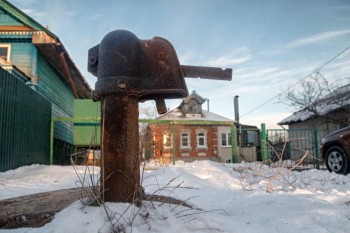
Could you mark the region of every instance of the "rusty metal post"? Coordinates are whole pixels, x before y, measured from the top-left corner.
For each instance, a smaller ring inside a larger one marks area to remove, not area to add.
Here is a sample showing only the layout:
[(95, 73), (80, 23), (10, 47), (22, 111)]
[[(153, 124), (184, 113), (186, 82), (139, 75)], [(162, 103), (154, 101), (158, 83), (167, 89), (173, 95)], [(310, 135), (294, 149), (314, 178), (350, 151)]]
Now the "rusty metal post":
[(102, 102), (102, 158), (102, 197), (104, 201), (117, 202), (126, 202), (139, 204), (140, 200), (140, 170), (138, 152), (139, 145), (138, 124), (138, 97), (122, 95), (109, 95), (104, 98)]
[(133, 33), (123, 30), (117, 30), (109, 33), (103, 38), (100, 44), (90, 49), (88, 57), (88, 71), (98, 78), (92, 98), (96, 101), (102, 101), (102, 128), (101, 132), (102, 156), (102, 183), (101, 188), (103, 201), (126, 202), (140, 204), (141, 195), (139, 158), (138, 151), (139, 146), (138, 123), (138, 103), (147, 100), (155, 100), (159, 114), (167, 112), (164, 99), (185, 98), (189, 93), (183, 76), (227, 80), (231, 80), (232, 70), (228, 69), (188, 66), (180, 66), (175, 50), (169, 41), (160, 37), (155, 37), (150, 40), (140, 40)]
[(102, 102), (101, 107), (101, 117), (102, 121), (101, 134), (101, 152), (102, 157), (101, 176), (101, 196), (104, 201), (113, 202), (125, 202), (134, 203), (138, 205), (141, 203), (140, 176), (140, 166), (138, 154), (139, 143), (138, 108), (139, 96), (135, 89), (135, 84), (139, 79), (139, 67), (141, 46), (137, 37), (133, 33), (121, 30), (109, 33), (103, 39), (100, 44), (94, 47), (89, 50), (88, 70), (98, 78), (93, 95), (94, 100), (98, 100)]

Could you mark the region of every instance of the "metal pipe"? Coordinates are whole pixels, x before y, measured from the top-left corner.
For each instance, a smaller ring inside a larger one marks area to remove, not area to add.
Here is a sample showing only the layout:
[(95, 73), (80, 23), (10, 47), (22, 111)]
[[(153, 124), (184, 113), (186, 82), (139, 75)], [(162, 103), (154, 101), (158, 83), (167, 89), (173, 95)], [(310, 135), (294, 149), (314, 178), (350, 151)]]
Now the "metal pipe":
[(181, 65), (182, 71), (184, 75), (184, 77), (189, 78), (196, 78), (209, 79), (222, 80), (226, 80), (231, 81), (232, 79), (232, 69), (228, 68), (227, 69), (223, 69), (215, 67), (192, 66), (185, 65)]
[(102, 125), (101, 129), (102, 163), (103, 164), (101, 173), (102, 177), (101, 187), (102, 197), (104, 201), (113, 202), (125, 202), (141, 204), (140, 183), (140, 174), (138, 150), (139, 146), (138, 123), (138, 97), (122, 95), (107, 95), (102, 102)]

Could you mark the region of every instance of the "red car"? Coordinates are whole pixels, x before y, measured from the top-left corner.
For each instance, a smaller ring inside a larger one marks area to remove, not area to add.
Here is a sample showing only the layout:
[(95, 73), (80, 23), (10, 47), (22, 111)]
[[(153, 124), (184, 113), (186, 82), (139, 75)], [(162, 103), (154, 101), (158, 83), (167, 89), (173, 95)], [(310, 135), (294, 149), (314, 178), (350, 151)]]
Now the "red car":
[(330, 172), (334, 172), (340, 174), (347, 175), (350, 171), (350, 126), (345, 128), (344, 128), (331, 133), (323, 138), (322, 141), (321, 151), (322, 157), (325, 161), (327, 167)]

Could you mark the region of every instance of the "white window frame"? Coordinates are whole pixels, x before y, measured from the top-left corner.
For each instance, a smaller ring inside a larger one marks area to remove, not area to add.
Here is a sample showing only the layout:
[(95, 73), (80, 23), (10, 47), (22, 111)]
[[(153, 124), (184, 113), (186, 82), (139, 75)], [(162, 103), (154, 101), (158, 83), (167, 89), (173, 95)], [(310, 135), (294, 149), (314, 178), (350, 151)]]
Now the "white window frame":
[[(191, 135), (189, 131), (182, 131), (180, 134), (180, 147), (183, 148), (191, 148)], [(184, 145), (184, 139), (187, 139), (187, 145)], [(185, 136), (186, 135), (188, 136)]]
[[(199, 130), (196, 132), (197, 144), (197, 148), (207, 148), (207, 132), (204, 130)], [(204, 144), (205, 145), (200, 145), (200, 138), (203, 138)], [(199, 136), (199, 134), (203, 134), (203, 136)]]
[(5, 61), (10, 62), (11, 50), (11, 44), (0, 44), (0, 48), (7, 48), (7, 52), (6, 59), (4, 59)]
[[(221, 132), (220, 137), (220, 143), (221, 147), (232, 147), (232, 137), (230, 141), (230, 137), (231, 133), (229, 132)], [(223, 141), (224, 141), (226, 145), (224, 145)]]

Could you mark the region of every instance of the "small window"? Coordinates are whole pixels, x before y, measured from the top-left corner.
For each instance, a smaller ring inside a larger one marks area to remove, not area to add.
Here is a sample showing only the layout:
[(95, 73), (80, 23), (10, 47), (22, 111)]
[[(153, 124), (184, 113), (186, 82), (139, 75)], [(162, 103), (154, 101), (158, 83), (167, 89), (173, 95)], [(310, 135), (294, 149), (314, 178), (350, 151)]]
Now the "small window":
[(221, 133), (221, 146), (223, 147), (227, 147), (232, 146), (232, 142), (231, 133)]
[(181, 133), (181, 147), (184, 148), (188, 148), (190, 147), (189, 134), (188, 132), (183, 132), (185, 133)]
[(247, 131), (247, 140), (248, 144), (255, 144), (255, 132), (253, 131)]
[(200, 147), (206, 147), (206, 134), (203, 132), (198, 132), (197, 135), (197, 146)]
[(0, 58), (6, 61), (10, 61), (10, 49), (11, 45), (9, 44), (0, 44)]

